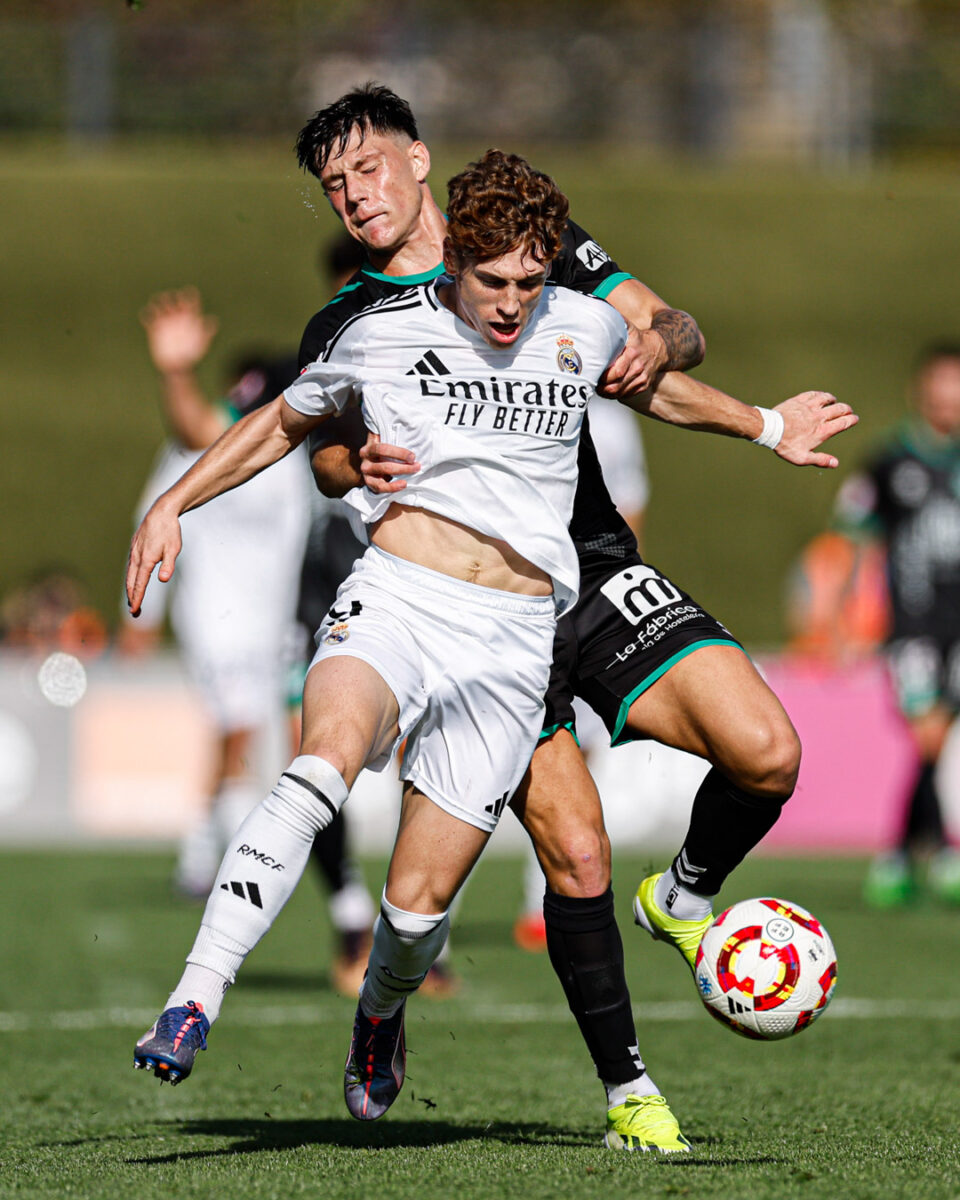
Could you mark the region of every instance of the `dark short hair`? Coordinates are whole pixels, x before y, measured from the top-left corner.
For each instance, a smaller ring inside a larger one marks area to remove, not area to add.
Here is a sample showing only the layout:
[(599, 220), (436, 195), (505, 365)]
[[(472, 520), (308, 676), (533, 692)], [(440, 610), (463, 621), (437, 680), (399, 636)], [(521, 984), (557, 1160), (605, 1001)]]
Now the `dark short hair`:
[(945, 340), (928, 343), (917, 354), (914, 361), (914, 375), (918, 374), (934, 363), (946, 359), (953, 359), (960, 360), (960, 342)]
[(370, 81), (315, 113), (299, 132), (295, 147), (299, 166), (318, 177), (329, 158), (342, 153), (355, 129), (359, 129), (363, 138), (371, 131), (380, 134), (404, 134), (414, 141), (420, 140), (415, 119), (408, 103), (387, 87)]
[(552, 261), (559, 253), (569, 211), (568, 200), (549, 176), (536, 170), (522, 157), (491, 149), (449, 182), (447, 241), (457, 255), (471, 260), (484, 260), (498, 257), (521, 247), (543, 263)]

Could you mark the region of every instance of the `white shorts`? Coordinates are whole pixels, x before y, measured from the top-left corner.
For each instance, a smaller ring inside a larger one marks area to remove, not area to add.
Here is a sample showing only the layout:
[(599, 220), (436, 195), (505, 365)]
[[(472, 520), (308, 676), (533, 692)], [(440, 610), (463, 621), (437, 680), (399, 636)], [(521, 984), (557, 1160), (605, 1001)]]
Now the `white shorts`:
[(372, 666), (391, 689), (399, 705), (399, 736), (394, 748), (367, 766), (382, 771), (403, 739), (407, 740), (399, 774), (451, 815), (491, 833), (528, 766), (541, 729), (556, 620), (554, 596), (528, 597), (465, 583), (370, 547), (338, 591), (336, 602), (316, 635), (318, 649), (311, 665), (335, 656), (357, 657)]

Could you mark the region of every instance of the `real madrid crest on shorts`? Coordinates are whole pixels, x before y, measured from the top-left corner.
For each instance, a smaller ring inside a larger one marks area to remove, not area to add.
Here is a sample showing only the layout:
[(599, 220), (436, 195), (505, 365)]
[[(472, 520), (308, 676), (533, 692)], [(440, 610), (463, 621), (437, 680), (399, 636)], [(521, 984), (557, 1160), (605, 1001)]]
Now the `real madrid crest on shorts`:
[(352, 600), (349, 609), (332, 607), (329, 611), (327, 619), (332, 623), (323, 639), (324, 644), (331, 645), (340, 644), (346, 641), (350, 635), (348, 619), (359, 615), (362, 611), (362, 603), (356, 600)]
[(558, 351), (557, 360), (560, 369), (565, 372), (579, 375), (582, 370), (582, 360), (575, 348), (574, 340), (566, 335), (561, 335), (557, 340)]

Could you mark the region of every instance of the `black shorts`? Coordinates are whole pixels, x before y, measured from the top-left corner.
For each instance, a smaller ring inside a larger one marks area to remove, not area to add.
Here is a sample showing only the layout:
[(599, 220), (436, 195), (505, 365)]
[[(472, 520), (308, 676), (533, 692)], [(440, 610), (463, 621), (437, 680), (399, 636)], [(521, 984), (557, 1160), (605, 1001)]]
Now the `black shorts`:
[(580, 599), (572, 612), (559, 620), (555, 639), (550, 681), (545, 697), (546, 709), (542, 739), (565, 727), (574, 732), (573, 696), (581, 697), (603, 720), (615, 746), (635, 739), (624, 726), (631, 704), (677, 662), (702, 645), (741, 645), (722, 625), (664, 576), (635, 553), (621, 559), (593, 555), (581, 557)]

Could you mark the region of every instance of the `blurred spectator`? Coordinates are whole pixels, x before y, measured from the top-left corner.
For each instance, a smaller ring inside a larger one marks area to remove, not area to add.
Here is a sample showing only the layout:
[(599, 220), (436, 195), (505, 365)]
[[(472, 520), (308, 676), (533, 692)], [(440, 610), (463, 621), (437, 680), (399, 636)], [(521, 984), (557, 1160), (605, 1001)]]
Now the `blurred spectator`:
[(884, 548), (880, 542), (854, 540), (838, 531), (829, 530), (815, 536), (803, 550), (789, 577), (787, 598), (788, 652), (827, 666), (838, 665), (859, 660), (876, 652), (888, 634), (890, 621)]
[(838, 495), (837, 514), (838, 529), (861, 542), (878, 541), (885, 550), (892, 622), (885, 648), (899, 705), (920, 755), (918, 773), (906, 804), (902, 826), (890, 851), (873, 862), (864, 887), (867, 901), (878, 906), (893, 906), (909, 900), (918, 886), (917, 866), (924, 857), (929, 859), (925, 882), (943, 900), (960, 904), (960, 854), (950, 843), (943, 819), (935, 772), (949, 731), (960, 705), (960, 346), (934, 345), (922, 353), (909, 388), (913, 413), (881, 446), (862, 472), (848, 478)]
[(9, 593), (0, 604), (0, 641), (7, 646), (35, 653), (63, 651), (84, 659), (95, 657), (107, 647), (107, 632), (103, 619), (86, 601), (85, 587), (71, 569), (59, 567), (43, 570), (27, 583)]

